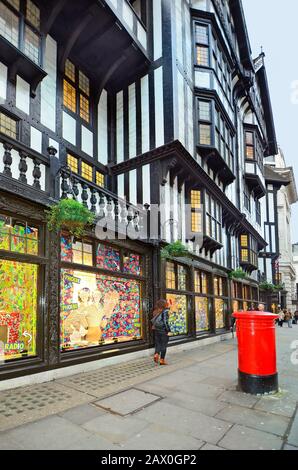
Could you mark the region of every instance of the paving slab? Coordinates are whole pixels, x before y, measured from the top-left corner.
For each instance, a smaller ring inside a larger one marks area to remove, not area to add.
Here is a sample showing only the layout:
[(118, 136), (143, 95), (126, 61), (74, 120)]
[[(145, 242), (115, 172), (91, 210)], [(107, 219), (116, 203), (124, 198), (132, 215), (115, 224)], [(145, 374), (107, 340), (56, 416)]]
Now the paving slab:
[(184, 393), (179, 392), (175, 392), (167, 397), (164, 402), (172, 404), (190, 410), (197, 411), (205, 415), (213, 417), (220, 411), (224, 409), (229, 404), (222, 402), (216, 400), (207, 398), (202, 398), (198, 396), (187, 395)]
[(93, 434), (101, 436), (108, 441), (113, 444), (123, 444), (127, 442), (130, 438), (139, 433), (149, 426), (149, 423), (144, 420), (143, 421), (134, 417), (129, 416), (127, 417), (121, 417), (116, 415), (106, 414), (105, 415), (94, 419), (86, 423), (82, 426), (85, 430)]
[(176, 385), (175, 389), (188, 395), (205, 398), (215, 399), (221, 395), (224, 391), (224, 387), (218, 387), (204, 383), (199, 383), (192, 381), (180, 383)]
[(229, 391), (231, 390), (223, 392), (218, 398), (220, 402), (221, 401), (232, 404), (250, 408), (254, 407), (259, 400), (261, 398), (255, 396), (236, 391)]
[(24, 448), (19, 443), (15, 441), (11, 438), (8, 438), (6, 432), (5, 433), (1, 432), (0, 435), (0, 450), (24, 450)]
[(233, 423), (243, 425), (274, 434), (281, 436), (284, 436), (288, 428), (291, 419), (281, 416), (275, 415), (257, 410), (242, 407), (233, 405), (229, 405), (217, 414), (216, 417)]
[(164, 386), (169, 389), (176, 389), (179, 385), (193, 383), (193, 382), (198, 383), (206, 377), (205, 375), (195, 375), (187, 370), (179, 370), (169, 373), (164, 368), (164, 374), (161, 376), (148, 381), (148, 383), (159, 386)]
[(104, 410), (102, 410), (99, 408), (93, 405), (89, 404), (85, 404), (71, 409), (61, 413), (58, 415), (70, 421), (75, 424), (80, 425), (81, 425), (89, 421), (105, 414)]
[(262, 411), (266, 411), (275, 414), (288, 417), (290, 418), (294, 415), (297, 403), (286, 391), (284, 391), (276, 395), (270, 396), (265, 396), (260, 399), (254, 406), (254, 408)]
[(134, 436), (120, 447), (124, 450), (144, 450), (142, 449), (151, 450), (199, 450), (204, 445), (203, 441), (194, 438), (188, 435), (181, 434), (157, 425), (152, 425)]
[(291, 446), (289, 445), (285, 445), (284, 449), (282, 450), (291, 451), (298, 451), (298, 447)]
[(170, 404), (171, 403), (162, 402), (158, 402), (146, 409), (137, 413), (138, 418), (149, 422), (153, 424), (157, 424), (166, 427), (174, 432), (186, 434), (201, 440), (215, 445), (223, 436), (230, 429), (231, 425), (221, 420), (210, 417), (198, 412)]
[(119, 445), (113, 444), (107, 440), (100, 436), (93, 434), (91, 436), (85, 437), (81, 439), (77, 442), (72, 444), (71, 445), (66, 447), (65, 450), (107, 450), (105, 451), (113, 450), (118, 451), (122, 449)]
[(114, 395), (98, 401), (93, 404), (104, 409), (111, 412), (124, 416), (131, 414), (161, 399), (162, 398), (151, 393), (135, 389), (132, 388), (123, 392)]
[(11, 439), (19, 444), (27, 450), (62, 450), (69, 446), (81, 441), (81, 440), (90, 436), (89, 432), (61, 417), (53, 416), (54, 417), (49, 417), (36, 422), (19, 427), (6, 433), (8, 439)]
[(229, 450), (281, 450), (283, 444), (283, 440), (281, 438), (269, 433), (267, 433), (253, 429), (243, 426), (235, 425), (224, 437), (223, 439), (218, 442), (219, 446)]

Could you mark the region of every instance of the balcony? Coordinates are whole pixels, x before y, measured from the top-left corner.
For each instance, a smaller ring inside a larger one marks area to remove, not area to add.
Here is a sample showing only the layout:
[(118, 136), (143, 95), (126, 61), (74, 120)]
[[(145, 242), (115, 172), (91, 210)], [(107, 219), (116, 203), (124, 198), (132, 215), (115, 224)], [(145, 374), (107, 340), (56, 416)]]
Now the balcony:
[(230, 167), (221, 154), (215, 146), (208, 146), (199, 144), (198, 146), (199, 152), (202, 158), (206, 163), (214, 172), (224, 184), (226, 186), (230, 185), (236, 178), (233, 172)]
[[(140, 239), (146, 239), (146, 232), (148, 212), (141, 207), (137, 207), (124, 200), (120, 199), (113, 193), (92, 183), (77, 175), (72, 175), (68, 168), (61, 167), (54, 148), (48, 148), (49, 155), (45, 156), (0, 133), (0, 189), (46, 206), (50, 205), (62, 198), (73, 196), (96, 214), (97, 220), (105, 222), (102, 224), (104, 231), (111, 226), (119, 233), (133, 234), (137, 233)], [(142, 231), (144, 227), (144, 236)]]
[(127, 0), (108, 0), (104, 1), (92, 0), (82, 0), (75, 2), (68, 0), (61, 1), (58, 6), (56, 1), (52, 0), (45, 3), (39, 1), (40, 6), (44, 11), (48, 18), (46, 33), (50, 33), (61, 46), (58, 61), (60, 72), (64, 71), (66, 59), (70, 58), (76, 65), (84, 70), (93, 83), (94, 88), (99, 96), (104, 87), (110, 91), (117, 91), (139, 73), (143, 72), (149, 65), (146, 28)]
[(246, 161), (245, 166), (245, 179), (248, 187), (250, 191), (254, 194), (255, 198), (259, 199), (265, 196), (266, 194), (265, 178), (257, 162), (255, 161)]

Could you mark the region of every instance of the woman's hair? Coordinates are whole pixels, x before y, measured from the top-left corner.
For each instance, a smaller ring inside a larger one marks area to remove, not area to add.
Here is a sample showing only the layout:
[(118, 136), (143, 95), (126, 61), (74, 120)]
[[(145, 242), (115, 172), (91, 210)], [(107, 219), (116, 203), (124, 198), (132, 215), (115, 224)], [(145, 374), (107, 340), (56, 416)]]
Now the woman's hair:
[(78, 298), (81, 303), (82, 301), (82, 299), (80, 294), (82, 293), (80, 292), (85, 292), (87, 293), (88, 291), (89, 295), (89, 299), (87, 300), (90, 300), (91, 292), (90, 294), (90, 289), (88, 288), (85, 288), (81, 289), (78, 293)]
[(153, 314), (154, 316), (158, 314), (167, 307), (167, 301), (163, 299), (159, 299), (161, 300), (158, 300), (153, 311)]

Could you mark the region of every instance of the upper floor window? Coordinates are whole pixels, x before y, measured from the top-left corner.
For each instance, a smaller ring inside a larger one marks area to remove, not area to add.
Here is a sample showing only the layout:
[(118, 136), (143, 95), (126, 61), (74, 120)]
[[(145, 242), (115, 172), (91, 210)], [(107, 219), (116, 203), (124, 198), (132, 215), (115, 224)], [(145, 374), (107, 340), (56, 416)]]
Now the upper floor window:
[(0, 113), (0, 132), (14, 139), (17, 139), (18, 135), (18, 123), (16, 120), (1, 112)]
[(83, 161), (79, 158), (72, 155), (73, 154), (67, 153), (67, 164), (71, 171), (76, 174), (80, 176), (88, 181), (93, 182), (99, 186), (105, 187), (105, 175), (99, 171), (95, 170), (93, 166)]
[(202, 224), (201, 203), (201, 191), (197, 190), (192, 190), (191, 193), (191, 231), (194, 233), (198, 233), (202, 232)]
[(222, 242), (222, 210), (220, 205), (206, 192), (206, 235), (212, 238), (220, 243)]
[(208, 274), (202, 271), (196, 270), (195, 269), (194, 278), (195, 292), (198, 293), (206, 295), (208, 294), (208, 280), (209, 282)]
[(263, 161), (264, 151), (257, 131), (252, 131), (254, 130), (247, 131), (246, 129), (245, 134), (245, 158), (248, 160), (252, 160), (258, 162), (260, 168), (262, 169), (264, 164)]
[(71, 61), (67, 59), (65, 66), (64, 78), (63, 85), (63, 103), (66, 109), (79, 116), (84, 122), (90, 123), (90, 81), (82, 71), (77, 69)]
[(257, 242), (253, 237), (246, 234), (242, 234), (240, 237), (240, 259), (241, 263), (248, 264), (250, 264), (257, 267), (258, 265), (258, 247)]
[(22, 2), (18, 0), (1, 0), (0, 7), (0, 34), (30, 58), (34, 62), (40, 66), (41, 52), (40, 17), (40, 9), (30, 0)]
[(209, 27), (206, 25), (196, 23), (195, 27), (195, 31), (196, 51), (196, 64), (200, 66), (204, 66), (208, 67), (210, 66), (209, 51)]
[(199, 126), (199, 141), (200, 145), (211, 145), (212, 130), (212, 126), (211, 119), (212, 121), (211, 112), (211, 101), (198, 100), (198, 104)]
[(224, 118), (219, 109), (215, 106), (215, 146), (223, 158), (232, 170), (234, 166), (234, 139), (233, 135)]
[(188, 278), (187, 273), (187, 269), (183, 266), (174, 262), (167, 262), (166, 265), (166, 288), (172, 290), (178, 290), (183, 291), (187, 290)]

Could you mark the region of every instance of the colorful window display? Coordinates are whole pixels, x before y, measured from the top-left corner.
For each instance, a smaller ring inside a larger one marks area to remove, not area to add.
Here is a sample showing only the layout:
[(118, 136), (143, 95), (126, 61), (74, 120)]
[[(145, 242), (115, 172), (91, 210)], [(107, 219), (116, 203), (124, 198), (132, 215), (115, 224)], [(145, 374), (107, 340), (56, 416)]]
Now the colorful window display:
[(123, 342), (142, 339), (141, 291), (141, 286), (140, 282), (105, 275), (66, 269), (61, 271), (61, 350), (69, 350), (90, 347), (117, 342)]
[(90, 243), (79, 241), (74, 242), (72, 237), (63, 235), (61, 238), (61, 261), (84, 265), (89, 266), (93, 266), (93, 245)]
[(96, 263), (98, 268), (104, 269), (116, 272), (120, 271), (121, 267), (121, 256), (119, 251), (106, 245), (100, 244), (99, 244), (97, 248), (97, 252)]
[(174, 335), (184, 335), (188, 333), (187, 310), (187, 297), (184, 295), (179, 295), (167, 294), (167, 299), (169, 303), (170, 307), (170, 311), (169, 322), (171, 329), (171, 333)]
[(21, 222), (14, 219), (13, 218), (0, 215), (0, 250), (9, 251), (24, 254), (35, 255), (39, 255), (39, 233), (37, 228), (29, 226), (26, 222)]
[(141, 257), (137, 254), (131, 253), (128, 255), (124, 256), (124, 267), (123, 269), (125, 273), (134, 275), (139, 276), (141, 275)]
[(206, 298), (200, 297), (196, 297), (195, 300), (195, 307), (196, 325), (196, 329), (197, 333), (199, 333), (203, 331), (208, 331), (209, 329), (208, 308), (208, 299)]
[(215, 299), (215, 313), (216, 325), (216, 329), (223, 329), (225, 326), (225, 301), (221, 299)]
[(36, 356), (36, 334), (37, 324), (38, 266), (36, 265), (4, 260), (0, 260), (0, 359), (5, 361)]

